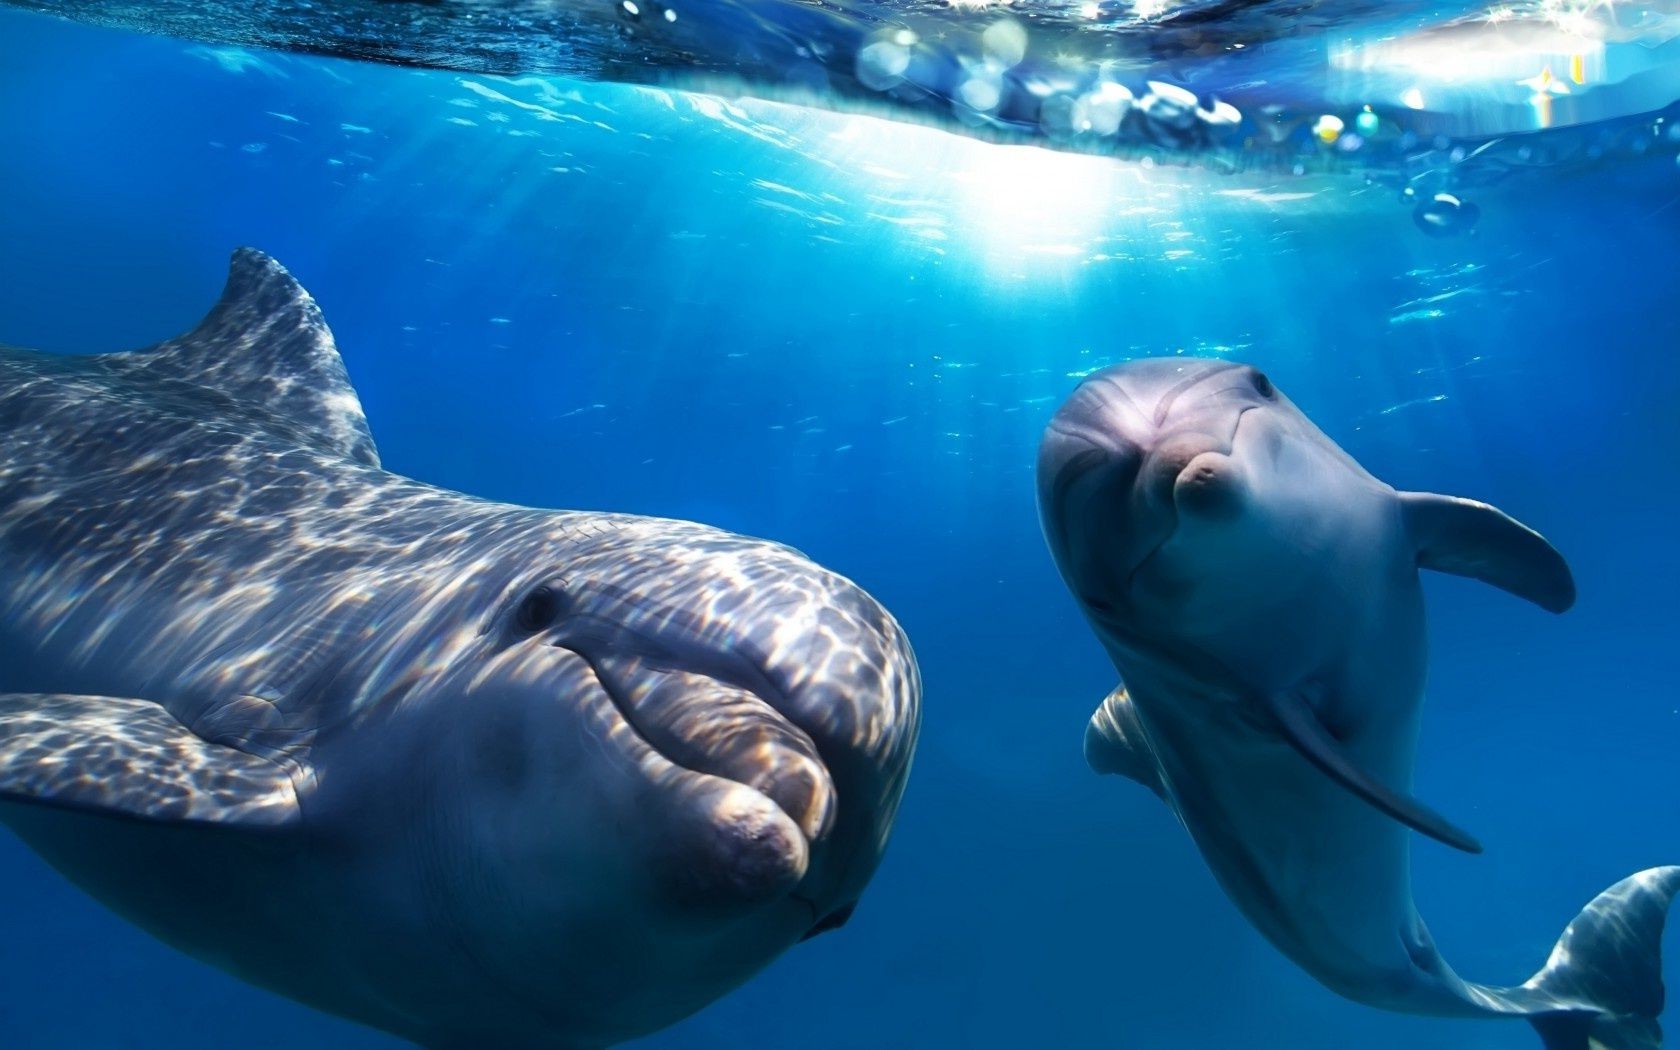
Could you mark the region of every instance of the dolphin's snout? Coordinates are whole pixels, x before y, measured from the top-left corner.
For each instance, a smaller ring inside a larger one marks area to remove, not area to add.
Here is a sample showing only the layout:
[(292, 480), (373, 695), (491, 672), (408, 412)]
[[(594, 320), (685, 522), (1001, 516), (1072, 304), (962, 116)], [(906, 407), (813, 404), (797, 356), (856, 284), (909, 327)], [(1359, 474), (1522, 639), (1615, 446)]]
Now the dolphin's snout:
[(1087, 377), (1054, 416), (1043, 435), (1038, 458), (1039, 507), (1044, 534), (1063, 576), (1088, 612), (1106, 617), (1129, 603), (1159, 551), (1182, 526), (1231, 522), (1239, 515), (1250, 487), (1235, 445), (1243, 415), (1273, 398), (1268, 381), (1245, 367), (1226, 362), (1173, 359), (1127, 361)]
[(778, 839), (780, 823), (753, 810), (750, 821), (717, 824), (717, 849), (771, 857), (774, 879), (746, 878), (764, 886), (785, 886), (780, 874), (798, 861), (797, 895), (811, 907), (815, 924), (853, 903), (880, 859), (906, 779), (920, 720), (920, 678), (906, 636), (887, 612), (864, 590), (784, 547), (709, 533), (669, 547), (633, 575), (572, 572), (569, 584), (578, 594), (570, 621), (556, 628), (556, 644), (587, 654), (631, 729), (678, 766), (747, 788), (769, 802), (805, 840), (800, 850), (790, 851)]
[(1196, 456), (1180, 470), (1173, 482), (1173, 500), (1176, 507), (1184, 514), (1207, 520), (1223, 520), (1233, 517), (1241, 507), (1240, 495), (1241, 481), (1239, 469), (1231, 456), (1219, 451), (1207, 451)]
[(1226, 445), (1213, 436), (1197, 430), (1185, 430), (1162, 436), (1146, 456), (1141, 485), (1150, 499), (1162, 506), (1176, 505), (1177, 487), (1187, 477), (1192, 475), (1192, 464), (1204, 467), (1211, 465), (1210, 457), (1223, 451)]
[(1218, 437), (1198, 431), (1175, 436), (1162, 444), (1176, 451), (1176, 456), (1167, 465), (1167, 469), (1173, 469), (1172, 498), (1175, 507), (1182, 513), (1204, 521), (1227, 520), (1236, 516), (1241, 508), (1245, 482), (1243, 470), (1237, 459), (1237, 444), (1243, 420), (1249, 408), (1236, 412), (1226, 436)]
[(654, 748), (680, 766), (750, 787), (775, 803), (808, 840), (819, 840), (832, 828), (836, 805), (834, 784), (812, 740), (763, 697), (748, 689), (693, 670), (666, 669), (642, 657), (596, 659), (597, 673), (613, 695), (627, 721)]
[(700, 781), (682, 797), (686, 812), (666, 814), (664, 830), (655, 848), (665, 853), (667, 884), (686, 899), (749, 904), (775, 901), (794, 890), (809, 870), (811, 845), (777, 803), (752, 788), (721, 778)]
[(920, 723), (920, 677), (912, 650), (902, 629), (875, 600), (851, 582), (807, 564), (799, 573), (810, 596), (801, 604), (766, 611), (769, 631), (744, 648), (762, 661), (778, 699), (778, 710), (809, 736), (833, 781), (835, 817), (826, 837), (813, 845), (811, 869), (799, 891), (822, 916), (852, 905), (879, 862), (904, 787)]

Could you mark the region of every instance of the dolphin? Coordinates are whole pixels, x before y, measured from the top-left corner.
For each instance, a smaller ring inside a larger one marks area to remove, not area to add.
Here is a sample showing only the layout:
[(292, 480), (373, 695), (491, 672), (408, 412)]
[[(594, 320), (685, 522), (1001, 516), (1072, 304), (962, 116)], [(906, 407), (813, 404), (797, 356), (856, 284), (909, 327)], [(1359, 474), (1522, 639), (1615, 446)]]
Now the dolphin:
[(77, 357), (0, 349), (0, 820), (71, 880), (152, 935), (252, 983), (429, 1047), (601, 1048), (670, 1024), (736, 986), (795, 942), (844, 922), (881, 858), (908, 773), (920, 719), (919, 672), (903, 631), (866, 592), (786, 547), (678, 520), (503, 506), (384, 472), (336, 346), (312, 298), (271, 258), (241, 249), (218, 304), (191, 333), (141, 351)]
[(1161, 797), (1185, 825), (1218, 881), (1247, 918), (1280, 950), (1328, 988), (1359, 1003), (1440, 1017), (1527, 1017), (1551, 1050), (1659, 1047), (1660, 939), (1669, 903), (1680, 886), (1680, 867), (1653, 868), (1625, 879), (1591, 902), (1569, 925), (1544, 967), (1519, 986), (1495, 987), (1462, 980), (1442, 959), (1411, 900), (1408, 828), (1465, 851), (1481, 851), (1474, 837), (1409, 795), (1426, 664), (1422, 567), (1483, 580), (1556, 613), (1573, 604), (1575, 587), (1564, 559), (1539, 535), (1488, 505), (1459, 498), (1394, 490), (1362, 469), (1254, 368), (1226, 361), (1174, 358), (1124, 363), (1089, 376), (1050, 421), (1039, 451), (1037, 477), (1042, 527), (1055, 562), (1123, 681), (1090, 719), (1085, 756), (1095, 770), (1136, 780)]

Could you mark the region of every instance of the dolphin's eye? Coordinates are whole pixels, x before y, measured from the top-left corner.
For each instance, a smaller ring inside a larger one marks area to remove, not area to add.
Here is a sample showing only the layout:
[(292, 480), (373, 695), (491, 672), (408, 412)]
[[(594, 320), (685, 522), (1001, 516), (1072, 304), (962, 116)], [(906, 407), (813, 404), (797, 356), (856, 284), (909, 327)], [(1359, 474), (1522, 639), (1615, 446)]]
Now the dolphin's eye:
[(515, 621), (520, 630), (529, 633), (534, 633), (549, 629), (560, 617), (563, 606), (562, 594), (553, 584), (544, 584), (535, 588), (521, 600), (515, 612)]
[(1259, 396), (1270, 399), (1276, 396), (1275, 388), (1269, 379), (1263, 372), (1255, 371), (1252, 377), (1253, 384)]

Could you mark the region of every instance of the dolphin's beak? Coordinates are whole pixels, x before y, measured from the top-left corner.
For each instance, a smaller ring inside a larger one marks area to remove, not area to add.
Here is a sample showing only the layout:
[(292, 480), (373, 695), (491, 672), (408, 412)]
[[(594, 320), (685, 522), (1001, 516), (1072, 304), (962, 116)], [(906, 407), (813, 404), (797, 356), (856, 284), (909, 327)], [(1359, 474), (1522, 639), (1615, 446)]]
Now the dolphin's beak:
[(767, 607), (762, 614), (773, 628), (744, 637), (740, 652), (766, 670), (775, 708), (809, 737), (832, 782), (833, 812), (824, 834), (814, 841), (810, 869), (797, 894), (812, 904), (819, 926), (843, 921), (880, 861), (905, 786), (920, 725), (921, 678), (906, 635), (878, 603), (850, 582), (826, 572), (807, 583), (813, 597), (781, 607)]
[(679, 766), (739, 783), (758, 791), (777, 805), (799, 828), (808, 841), (817, 842), (833, 828), (836, 805), (835, 786), (811, 738), (779, 712), (772, 703), (750, 689), (693, 671), (662, 667), (642, 656), (607, 656), (593, 661), (597, 674), (629, 724), (651, 746)]
[(1190, 518), (1205, 521), (1228, 520), (1236, 516), (1242, 505), (1242, 481), (1240, 469), (1231, 456), (1222, 452), (1210, 451), (1195, 456), (1174, 479), (1173, 500), (1175, 507)]
[(1223, 449), (1211, 448), (1191, 454), (1173, 479), (1173, 503), (1178, 510), (1190, 518), (1206, 522), (1228, 521), (1239, 513), (1243, 504), (1246, 482), (1243, 469), (1237, 458), (1237, 445), (1243, 421), (1250, 409), (1245, 409), (1238, 413)]
[(674, 558), (660, 572), (634, 580), (578, 579), (575, 614), (556, 628), (552, 643), (586, 658), (631, 730), (676, 766), (741, 785), (768, 800), (803, 836), (808, 856), (792, 894), (810, 908), (813, 927), (831, 923), (856, 900), (880, 860), (908, 772), (920, 719), (920, 679), (907, 639), (894, 620), (864, 591), (785, 549), (763, 543), (713, 559)]

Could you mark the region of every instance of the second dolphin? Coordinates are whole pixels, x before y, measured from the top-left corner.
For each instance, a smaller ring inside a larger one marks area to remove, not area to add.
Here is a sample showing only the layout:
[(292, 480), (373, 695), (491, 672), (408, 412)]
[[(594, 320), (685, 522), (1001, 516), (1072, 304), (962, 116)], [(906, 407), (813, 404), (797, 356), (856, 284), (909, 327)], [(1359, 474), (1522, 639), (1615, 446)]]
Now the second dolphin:
[(1230, 897), (1267, 938), (1327, 987), (1351, 999), (1392, 1010), (1448, 1016), (1522, 1016), (1535, 1026), (1549, 1050), (1646, 1050), (1660, 1045), (1660, 940), (1668, 905), (1680, 884), (1680, 867), (1655, 868), (1629, 877), (1599, 896), (1569, 925), (1546, 965), (1521, 986), (1497, 987), (1465, 982), (1445, 963), (1411, 902), (1408, 826), (1462, 850), (1480, 852), (1476, 839), (1409, 795), (1426, 663), (1421, 567), (1481, 579), (1556, 613), (1573, 604), (1574, 584), (1562, 557), (1539, 535), (1486, 504), (1432, 494), (1398, 492), (1362, 469), (1253, 368), (1224, 361), (1164, 358), (1131, 362), (1090, 376), (1057, 414), (1043, 438), (1037, 467), (1041, 518), (1056, 563), (1124, 681), (1100, 706), (1086, 734), (1086, 759), (1100, 772), (1130, 777), (1157, 793), (1177, 813)]

